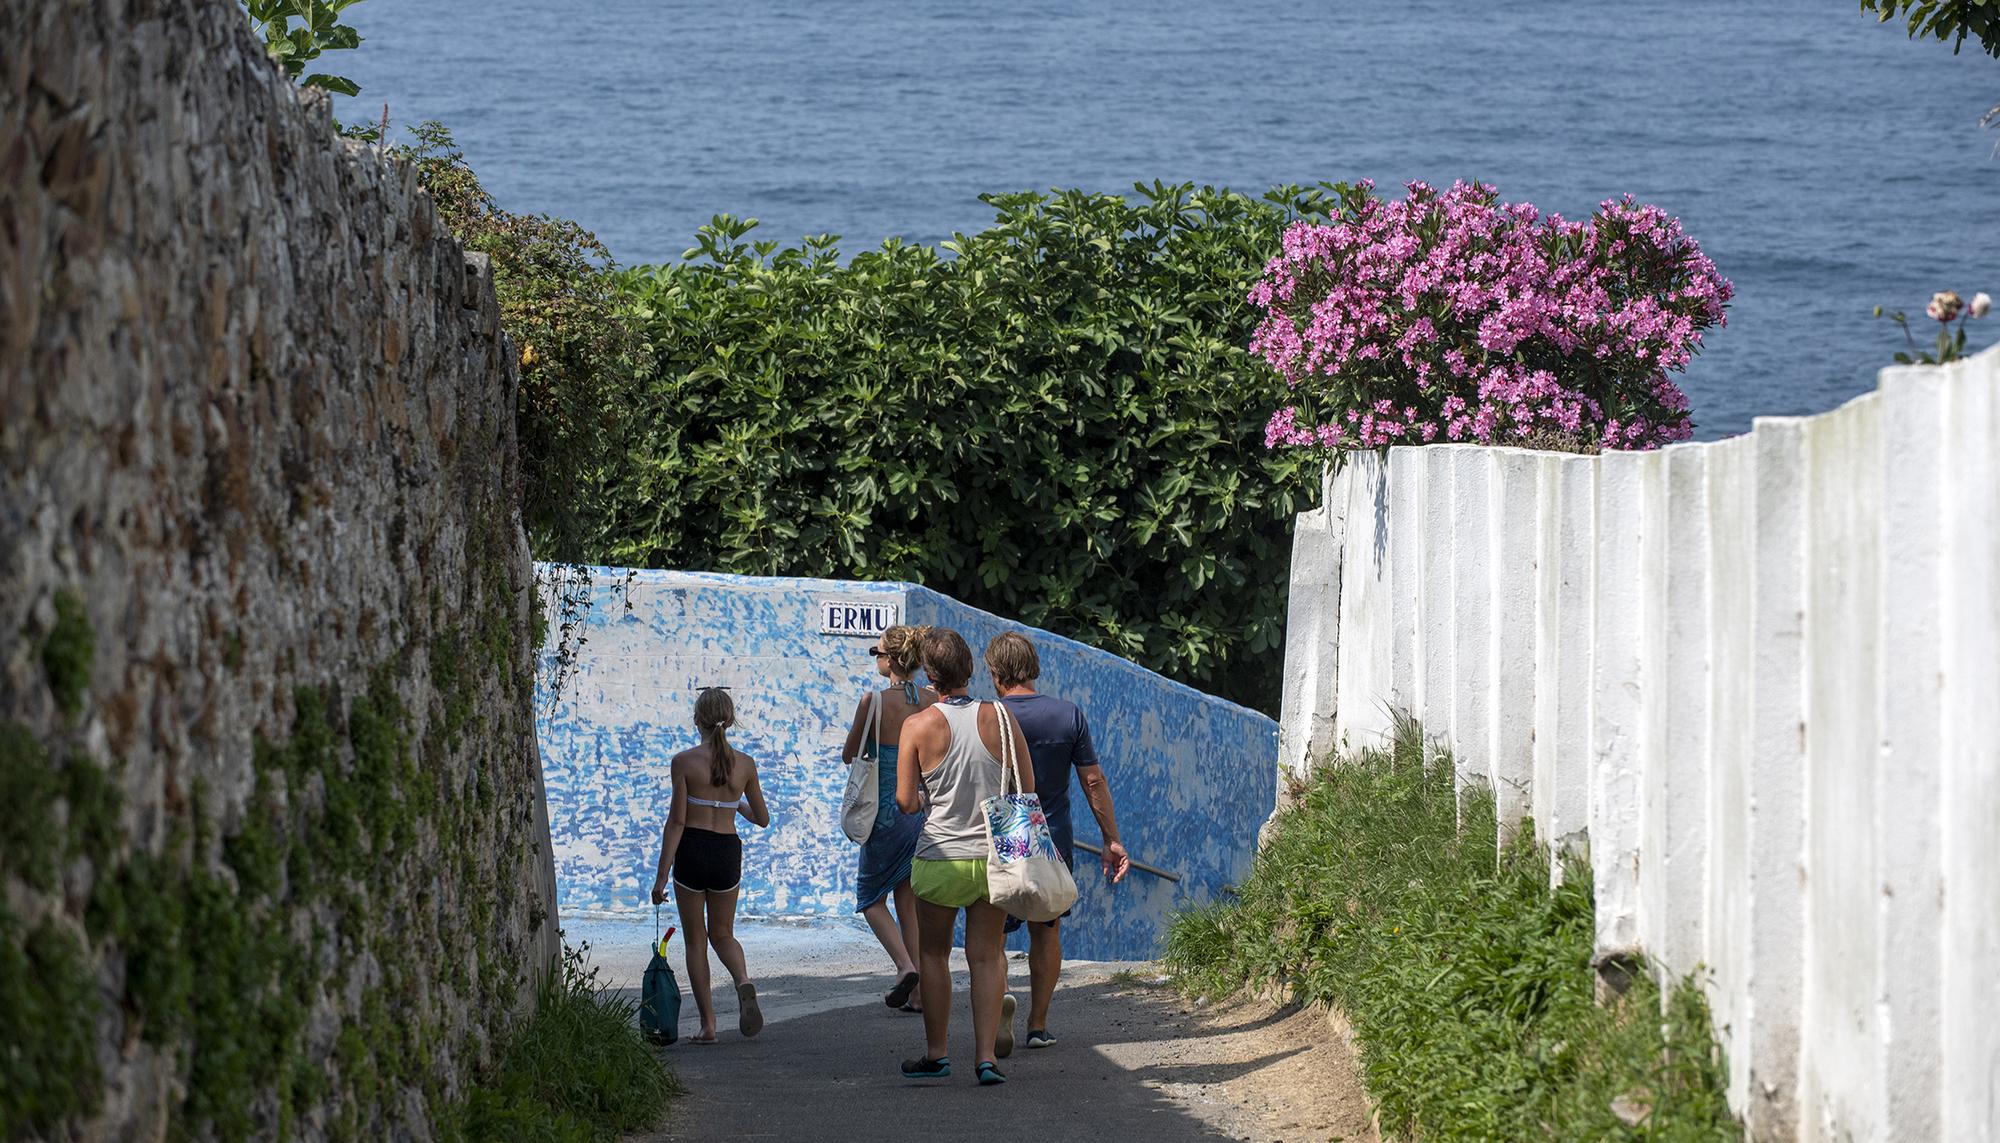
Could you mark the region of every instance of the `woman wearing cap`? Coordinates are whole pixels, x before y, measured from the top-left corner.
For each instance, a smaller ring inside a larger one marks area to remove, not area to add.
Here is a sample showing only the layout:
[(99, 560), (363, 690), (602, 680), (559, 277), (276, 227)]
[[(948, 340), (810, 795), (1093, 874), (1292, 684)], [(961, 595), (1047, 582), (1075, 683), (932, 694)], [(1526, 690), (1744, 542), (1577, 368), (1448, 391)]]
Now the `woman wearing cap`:
[[(920, 979), (914, 957), (918, 944), (917, 916), (910, 880), (913, 858), (924, 819), (922, 812), (902, 812), (896, 802), (899, 737), (907, 719), (937, 702), (935, 691), (915, 685), (922, 639), (929, 628), (895, 625), (884, 631), (877, 645), (870, 648), (878, 673), (889, 680), (889, 688), (865, 694), (858, 705), (841, 757), (848, 764), (877, 750), (878, 809), (872, 832), (860, 848), (856, 906), (893, 962), (898, 982), (883, 996), (886, 1005), (913, 1012), (922, 1010), (914, 995)], [(869, 730), (879, 709), (879, 733), (871, 743)], [(888, 900), (894, 895), (894, 918)]]
[(651, 898), (656, 905), (665, 901), (670, 872), (685, 945), (689, 987), (699, 1011), (701, 1027), (691, 1044), (715, 1044), (718, 1026), (711, 996), (708, 950), (711, 946), (735, 981), (739, 1004), (739, 1030), (745, 1037), (755, 1036), (764, 1023), (742, 949), (733, 932), (741, 873), (742, 844), (734, 823), (739, 814), (759, 827), (767, 827), (771, 819), (759, 785), (755, 762), (750, 756), (729, 746), (725, 733), (734, 723), (734, 704), (725, 688), (712, 687), (701, 690), (694, 705), (694, 721), (702, 742), (675, 755), (671, 762), (671, 803)]
[[(897, 803), (908, 812), (928, 806), (913, 866), (912, 885), (918, 900), (926, 1053), (902, 1064), (902, 1075), (915, 1080), (951, 1075), (946, 1049), (952, 985), (948, 964), (958, 910), (965, 910), (965, 952), (970, 971), (976, 1078), (984, 1086), (1007, 1082), (995, 1060), (1011, 1052), (1012, 1038), (1004, 998), (1007, 968), (1003, 946), (1005, 913), (988, 900), (986, 873), (987, 838), (982, 801), (1000, 793), (1003, 744), (1011, 739), (1014, 757), (1028, 759), (1028, 746), (1018, 726), (1000, 703), (976, 703), (966, 694), (973, 663), (969, 647), (955, 630), (931, 630), (922, 641), (921, 663), (939, 693), (939, 703), (911, 717), (902, 728)], [(1032, 765), (1018, 768), (1022, 792), (1034, 792)]]

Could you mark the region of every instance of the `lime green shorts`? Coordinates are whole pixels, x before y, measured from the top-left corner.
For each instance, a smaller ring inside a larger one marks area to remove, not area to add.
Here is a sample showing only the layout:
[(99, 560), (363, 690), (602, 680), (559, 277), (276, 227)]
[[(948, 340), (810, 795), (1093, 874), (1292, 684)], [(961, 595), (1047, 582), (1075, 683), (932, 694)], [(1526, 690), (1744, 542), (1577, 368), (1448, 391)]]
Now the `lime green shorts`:
[(919, 858), (912, 862), (911, 887), (920, 899), (932, 904), (952, 908), (962, 908), (988, 899), (987, 862), (983, 859), (939, 860)]

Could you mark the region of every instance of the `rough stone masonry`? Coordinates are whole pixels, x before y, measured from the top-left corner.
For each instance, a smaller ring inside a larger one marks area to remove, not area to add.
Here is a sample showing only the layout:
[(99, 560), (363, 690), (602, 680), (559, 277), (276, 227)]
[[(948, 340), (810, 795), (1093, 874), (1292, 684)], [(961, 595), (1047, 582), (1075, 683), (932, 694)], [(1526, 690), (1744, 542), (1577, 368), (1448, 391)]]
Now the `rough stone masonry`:
[(483, 262), (464, 256), (405, 166), (338, 138), (324, 100), (301, 97), (264, 56), (233, 0), (0, 0), (0, 1137), (428, 1138), (434, 1117), (465, 1091), (558, 947), (548, 835), (532, 716), (533, 574), (519, 518), (514, 363)]

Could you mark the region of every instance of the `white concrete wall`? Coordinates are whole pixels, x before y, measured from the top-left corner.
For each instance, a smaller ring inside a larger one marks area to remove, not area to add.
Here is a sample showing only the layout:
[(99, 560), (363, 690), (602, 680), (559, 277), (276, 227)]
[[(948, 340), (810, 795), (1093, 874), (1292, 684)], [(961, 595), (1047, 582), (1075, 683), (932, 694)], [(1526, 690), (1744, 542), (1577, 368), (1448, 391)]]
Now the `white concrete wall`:
[(1344, 477), (1330, 474), (1323, 489), (1320, 508), (1296, 517), (1287, 621), (1287, 639), (1279, 736), (1279, 792), (1287, 779), (1304, 777), (1314, 760), (1333, 746), (1332, 730), (1340, 631), (1338, 619), (1345, 506)]
[(1439, 449), (1452, 490), (1453, 508), (1446, 559), (1450, 566), (1453, 619), (1453, 673), (1448, 695), (1450, 714), (1449, 732), (1459, 776), (1465, 784), (1491, 785), (1491, 716), (1493, 707), (1491, 523), (1489, 487), (1492, 460), (1490, 449), (1453, 445)]
[(1373, 452), (1352, 454), (1328, 490), (1329, 497), (1344, 497), (1344, 526), (1338, 611), (1339, 642), (1333, 734), (1350, 749), (1385, 744), (1390, 727), (1390, 711), (1401, 701), (1394, 688), (1394, 638), (1397, 612), (1387, 547), (1389, 504), (1382, 456)]
[(1455, 754), (1460, 784), (1492, 787), (1508, 832), (1529, 821), (1540, 841), (1588, 855), (1594, 870), (1599, 960), (1641, 955), (1661, 979), (1693, 978), (1706, 989), (1728, 1064), (1730, 1099), (1758, 1140), (2000, 1142), (2000, 349), (1950, 367), (1885, 370), (1879, 391), (1817, 418), (1761, 418), (1743, 438), (1586, 458), (1452, 445), (1353, 457), (1330, 484), (1326, 510), (1302, 520), (1288, 661), (1322, 673), (1288, 679), (1284, 725), (1301, 727), (1300, 756), (1380, 740), (1392, 709), (1410, 710)]
[(1939, 466), (1942, 475), (1939, 604), (1941, 704), (1939, 748), (1940, 814), (1939, 836), (1943, 910), (1940, 987), (1944, 998), (1941, 1031), (1942, 1137), (1968, 1143), (1994, 1143), (2000, 1135), (2000, 1025), (1992, 1000), (2000, 991), (2000, 791), (2000, 588), (2000, 454), (2000, 392), (1993, 383), (1991, 353), (1949, 371), (1945, 381)]
[[(1938, 448), (1902, 449), (1898, 443), (1942, 435), (1943, 378), (1937, 369), (1887, 370), (1882, 380), (1878, 457), (1883, 537), (1875, 575), (1881, 594), (1875, 616), (1883, 669), (1876, 691), (1879, 753), (1874, 792), (1876, 806), (1937, 805), (1942, 794), (1938, 756), (1942, 709), (1940, 670), (1895, 670), (1895, 663), (1939, 662), (1941, 471)], [(1897, 1137), (1930, 1138), (1939, 1136), (1941, 1020), (1937, 935), (1942, 925), (1942, 875), (1936, 821), (1924, 814), (1878, 813), (1873, 816), (1875, 853), (1880, 854), (1876, 958), (1880, 966), (1875, 1006), (1897, 1017), (1885, 1023), (1874, 1045), (1884, 1084), (1883, 1116)], [(1898, 583), (1933, 585), (1930, 590), (1898, 590)]]
[(1591, 658), (1595, 563), (1594, 556), (1596, 459), (1545, 453), (1540, 459), (1537, 492), (1541, 532), (1537, 572), (1535, 769), (1530, 803), (1539, 838), (1550, 847), (1552, 879), (1561, 881), (1565, 854), (1587, 857), (1591, 754)]
[[(1491, 450), (1487, 516), (1490, 521), (1491, 585), (1489, 589), (1491, 709), (1489, 719), (1488, 778), (1495, 795), (1502, 844), (1511, 839), (1531, 815), (1535, 754), (1536, 696), (1536, 607), (1542, 516), (1538, 506), (1540, 480), (1537, 454), (1522, 449)], [(1474, 456), (1488, 450), (1468, 450)], [(1516, 504), (1527, 510), (1510, 510)]]
[(1754, 673), (1755, 465), (1754, 439), (1745, 435), (1711, 446), (1707, 459), (1708, 575), (1710, 587), (1707, 618), (1708, 694), (1706, 733), (1708, 780), (1705, 816), (1708, 823), (1704, 945), (1700, 960), (1714, 971), (1717, 983), (1711, 990), (1711, 1015), (1728, 1063), (1731, 1106), (1742, 1108), (1748, 1099), (1750, 1047), (1746, 1034), (1750, 1011), (1748, 984), (1751, 945), (1749, 803), (1752, 715), (1752, 691), (1740, 683)]
[(1645, 551), (1642, 506), (1651, 457), (1638, 453), (1609, 453), (1598, 458), (1594, 544), (1578, 557), (1592, 559), (1596, 586), (1590, 645), (1590, 771), (1588, 777), (1588, 855), (1595, 874), (1596, 953), (1600, 960), (1631, 956), (1639, 952), (1640, 848), (1643, 809), (1641, 773), (1645, 660), (1642, 648), (1642, 575)]

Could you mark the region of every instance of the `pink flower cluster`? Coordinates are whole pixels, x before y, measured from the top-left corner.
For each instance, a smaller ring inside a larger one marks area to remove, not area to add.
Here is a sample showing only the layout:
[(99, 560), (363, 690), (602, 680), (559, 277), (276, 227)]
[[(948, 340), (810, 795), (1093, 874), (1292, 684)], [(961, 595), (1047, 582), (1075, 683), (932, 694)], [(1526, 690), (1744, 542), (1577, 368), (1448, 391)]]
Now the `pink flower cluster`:
[(1249, 347), (1282, 375), (1301, 402), (1276, 411), (1266, 427), (1267, 447), (1364, 448), (1445, 440), (1505, 443), (1548, 431), (1607, 448), (1649, 448), (1692, 436), (1687, 397), (1669, 375), (1682, 369), (1699, 348), (1703, 330), (1722, 323), (1733, 289), (1673, 217), (1628, 198), (1605, 202), (1588, 222), (1572, 222), (1524, 203), (1501, 203), (1493, 187), (1460, 182), (1444, 192), (1412, 182), (1403, 201), (1379, 200), (1368, 183), (1342, 189), (1341, 209), (1326, 222), (1295, 222), (1248, 298), (1265, 313)]

